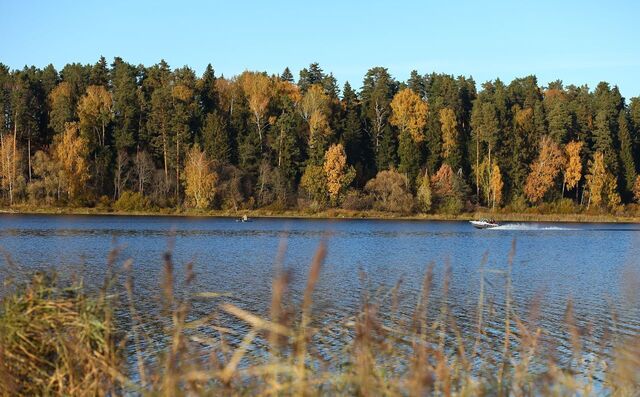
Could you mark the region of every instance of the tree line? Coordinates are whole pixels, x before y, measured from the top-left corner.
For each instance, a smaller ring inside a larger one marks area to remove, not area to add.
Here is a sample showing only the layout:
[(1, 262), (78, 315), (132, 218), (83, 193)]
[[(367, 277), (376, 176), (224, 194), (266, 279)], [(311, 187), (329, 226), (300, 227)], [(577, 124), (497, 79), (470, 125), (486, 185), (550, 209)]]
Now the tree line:
[(288, 67), (279, 75), (248, 71), (230, 78), (216, 75), (210, 64), (200, 77), (189, 67), (172, 69), (164, 60), (152, 66), (133, 65), (118, 57), (109, 65), (103, 56), (93, 65), (71, 63), (58, 72), (52, 65), (13, 70), (0, 63), (0, 191), (4, 205), (111, 206), (121, 209), (193, 207), (201, 209), (289, 208), (316, 209), (335, 207), (357, 210), (373, 209), (396, 212), (458, 212), (479, 207), (520, 209), (532, 206), (556, 205), (614, 211), (640, 198), (640, 179), (637, 174), (640, 157), (640, 98), (624, 99), (617, 88), (601, 81), (594, 90), (555, 81), (542, 88), (534, 75), (515, 79), (508, 84), (498, 79), (481, 84), (479, 92), (472, 77), (412, 71), (408, 81), (397, 81), (383, 66), (369, 69), (357, 91), (347, 81), (342, 88), (316, 62), (300, 71), (297, 82)]

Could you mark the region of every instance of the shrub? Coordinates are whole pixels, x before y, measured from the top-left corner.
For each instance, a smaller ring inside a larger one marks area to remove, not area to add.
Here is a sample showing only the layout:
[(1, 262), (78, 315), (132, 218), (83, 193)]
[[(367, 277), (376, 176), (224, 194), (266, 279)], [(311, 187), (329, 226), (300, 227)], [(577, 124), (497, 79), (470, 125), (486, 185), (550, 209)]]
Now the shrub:
[(144, 196), (138, 192), (124, 191), (120, 197), (114, 204), (114, 208), (119, 211), (141, 211), (148, 210), (151, 206), (149, 199)]
[(412, 212), (414, 205), (414, 200), (409, 188), (407, 177), (392, 169), (379, 172), (374, 179), (370, 180), (365, 187), (365, 191), (369, 192), (372, 196), (374, 201), (374, 208), (384, 211), (403, 213), (408, 213)]
[(348, 210), (362, 211), (371, 209), (373, 205), (373, 198), (369, 195), (364, 194), (357, 190), (349, 190), (346, 194), (342, 204), (342, 208)]

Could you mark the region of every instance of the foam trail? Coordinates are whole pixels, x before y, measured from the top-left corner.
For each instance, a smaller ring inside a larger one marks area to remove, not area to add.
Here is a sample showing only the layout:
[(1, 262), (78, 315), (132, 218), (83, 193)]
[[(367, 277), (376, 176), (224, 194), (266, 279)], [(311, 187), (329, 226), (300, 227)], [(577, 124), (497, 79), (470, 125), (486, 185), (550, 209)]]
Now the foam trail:
[(566, 230), (580, 230), (580, 229), (564, 227), (554, 226), (543, 226), (538, 224), (513, 223), (515, 224), (509, 224), (503, 225), (488, 229), (489, 230), (513, 230), (534, 231), (538, 230), (543, 231)]

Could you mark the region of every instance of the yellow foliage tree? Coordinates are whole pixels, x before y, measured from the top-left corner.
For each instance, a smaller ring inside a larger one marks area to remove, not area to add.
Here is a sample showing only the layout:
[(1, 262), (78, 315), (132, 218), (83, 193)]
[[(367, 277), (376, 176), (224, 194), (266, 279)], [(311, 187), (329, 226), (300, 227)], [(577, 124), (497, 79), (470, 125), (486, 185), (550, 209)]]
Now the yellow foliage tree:
[(488, 157), (485, 157), (481, 163), (479, 163), (477, 173), (480, 186), (487, 205), (495, 209), (496, 205), (499, 205), (502, 201), (502, 192), (504, 185), (502, 178), (501, 171), (498, 165), (493, 160), (490, 164)]
[(311, 199), (320, 204), (326, 204), (327, 195), (327, 188), (326, 175), (322, 166), (312, 164), (308, 164), (305, 169), (300, 181), (300, 187), (306, 191)]
[(524, 194), (531, 203), (535, 203), (539, 202), (553, 185), (555, 179), (565, 162), (565, 159), (561, 150), (557, 144), (549, 136), (545, 136), (540, 140), (539, 150), (539, 154), (535, 161), (531, 164), (531, 171), (528, 176), (524, 188)]
[(418, 176), (417, 184), (418, 188), (416, 194), (416, 198), (419, 210), (426, 213), (431, 210), (432, 202), (432, 198), (431, 181), (427, 170), (425, 170), (423, 174)]
[(390, 119), (391, 124), (399, 128), (403, 132), (409, 132), (414, 142), (418, 143), (424, 140), (424, 130), (427, 120), (428, 107), (427, 103), (420, 98), (413, 90), (406, 88), (397, 93), (394, 97), (390, 105), (392, 109), (392, 115)]
[(325, 92), (323, 87), (318, 84), (313, 84), (308, 89), (302, 98), (300, 104), (300, 111), (303, 118), (309, 126), (309, 141), (311, 146), (315, 139), (316, 135), (320, 133), (325, 134), (329, 134), (330, 132), (327, 117), (329, 112), (330, 98)]
[(208, 208), (215, 195), (218, 178), (217, 173), (213, 170), (211, 162), (207, 157), (205, 152), (201, 150), (197, 144), (192, 147), (188, 153), (184, 171), (185, 185), (185, 193), (188, 204), (200, 209)]
[(253, 116), (260, 139), (261, 145), (263, 140), (263, 130), (265, 126), (265, 116), (268, 106), (273, 94), (272, 87), (272, 81), (266, 74), (262, 73), (245, 71), (239, 78), (240, 85), (248, 101), (249, 108)]
[(93, 133), (98, 146), (102, 147), (106, 145), (106, 127), (113, 117), (112, 108), (113, 101), (110, 92), (103, 86), (92, 85), (87, 88), (86, 93), (80, 100), (78, 106), (79, 126), (81, 131), (89, 133)]
[(442, 108), (439, 113), (439, 120), (441, 124), (442, 138), (443, 143), (442, 144), (443, 158), (447, 159), (454, 154), (457, 148), (458, 142), (457, 120), (456, 119), (455, 112), (449, 108)]
[(66, 124), (64, 133), (55, 137), (54, 144), (54, 158), (60, 166), (61, 178), (62, 183), (66, 186), (66, 191), (70, 200), (76, 199), (84, 190), (86, 184), (89, 179), (89, 164), (87, 160), (87, 156), (89, 151), (87, 139), (79, 135), (79, 126), (77, 122), (71, 122)]
[(617, 190), (617, 182), (615, 176), (610, 173), (606, 168), (603, 153), (598, 151), (594, 155), (593, 160), (589, 162), (589, 173), (586, 177), (589, 199), (587, 209), (592, 205), (599, 207), (606, 204), (610, 208), (615, 210), (620, 204), (621, 200)]
[(3, 135), (0, 135), (0, 187), (8, 192), (10, 206), (13, 203), (15, 187), (18, 181), (20, 174), (22, 155), (20, 150), (18, 150), (16, 136), (13, 134), (7, 134)]
[(498, 165), (494, 163), (492, 167), (490, 178), (490, 184), (492, 200), (492, 206), (495, 210), (496, 205), (500, 205), (502, 198), (502, 190), (504, 185), (501, 174), (500, 169)]
[(584, 143), (580, 141), (570, 141), (565, 147), (565, 151), (566, 161), (564, 169), (564, 173), (563, 196), (564, 194), (564, 188), (570, 190), (576, 187), (582, 176), (582, 172), (581, 151)]
[(330, 146), (325, 155), (323, 169), (326, 176), (327, 191), (332, 205), (336, 205), (346, 189), (355, 177), (355, 171), (352, 166), (347, 166), (347, 160), (345, 151), (342, 144), (335, 144)]

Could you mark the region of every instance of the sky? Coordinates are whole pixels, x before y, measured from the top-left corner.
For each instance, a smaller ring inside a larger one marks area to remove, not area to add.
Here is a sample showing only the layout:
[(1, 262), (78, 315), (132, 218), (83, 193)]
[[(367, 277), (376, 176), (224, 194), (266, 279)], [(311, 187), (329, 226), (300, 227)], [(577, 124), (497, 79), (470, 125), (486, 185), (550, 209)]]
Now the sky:
[(347, 1), (136, 1), (132, 0), (74, 1), (0, 0), (0, 62), (12, 68), (34, 65), (43, 67), (51, 63), (59, 69), (69, 62), (95, 63), (102, 54), (110, 61), (117, 55), (131, 63), (151, 65), (164, 58), (172, 67), (191, 66), (199, 75), (210, 62), (218, 75), (233, 76), (247, 69), (279, 73), (288, 66), (296, 77), (300, 69), (318, 61), (325, 72), (332, 72), (340, 84), (349, 81), (353, 87), (360, 87), (365, 72), (373, 66), (385, 66), (398, 80), (406, 80), (413, 69), (421, 73), (439, 72), (473, 77), (477, 84), (497, 78), (508, 81), (535, 73), (542, 85), (558, 79), (570, 84), (594, 86), (603, 80), (617, 86), (626, 98), (640, 95), (640, 1), (630, 0), (590, 1), (557, 0), (463, 1)]

